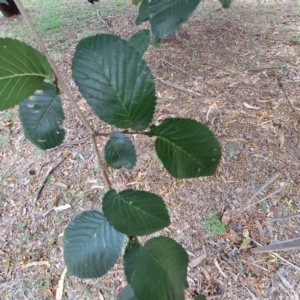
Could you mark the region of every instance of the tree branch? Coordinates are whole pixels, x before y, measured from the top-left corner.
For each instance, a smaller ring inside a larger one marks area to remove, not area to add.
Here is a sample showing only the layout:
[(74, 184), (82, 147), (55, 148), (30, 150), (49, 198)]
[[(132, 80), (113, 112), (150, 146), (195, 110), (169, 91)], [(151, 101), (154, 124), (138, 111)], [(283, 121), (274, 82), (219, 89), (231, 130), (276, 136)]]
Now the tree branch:
[(14, 0), (15, 3), (20, 11), (22, 16), (30, 29), (38, 44), (46, 58), (55, 76), (54, 82), (58, 89), (57, 82), (61, 86), (63, 91), (67, 96), (73, 107), (87, 129), (92, 139), (93, 144), (96, 155), (106, 184), (109, 189), (111, 189), (112, 185), (109, 179), (103, 162), (96, 143), (94, 133), (95, 135), (95, 130), (91, 126), (87, 120), (82, 113), (79, 107), (75, 101), (69, 89), (64, 81), (60, 75), (58, 70), (55, 64), (51, 58), (44, 44), (42, 39), (39, 35), (32, 22), (30, 17), (27, 13), (23, 5), (20, 0)]

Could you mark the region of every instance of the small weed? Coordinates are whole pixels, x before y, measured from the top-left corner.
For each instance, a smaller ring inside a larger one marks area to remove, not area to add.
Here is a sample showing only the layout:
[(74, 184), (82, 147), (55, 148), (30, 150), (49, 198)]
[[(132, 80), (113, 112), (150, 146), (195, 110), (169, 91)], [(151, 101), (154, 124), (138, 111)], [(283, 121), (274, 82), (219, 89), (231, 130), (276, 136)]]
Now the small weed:
[(76, 198), (76, 201), (81, 201), (79, 202), (84, 203), (86, 200), (88, 196), (88, 193), (84, 191), (80, 191), (82, 192), (79, 192)]
[(298, 35), (292, 39), (291, 42), (295, 44), (300, 44), (300, 35)]
[(45, 275), (37, 281), (39, 285), (44, 290), (48, 289), (51, 285), (50, 279), (47, 276), (47, 274), (43, 274)]
[(250, 243), (250, 239), (247, 237), (243, 239), (242, 246), (241, 244), (242, 249), (248, 249)]
[(89, 299), (91, 296), (91, 292), (90, 294), (89, 287), (86, 285), (82, 287), (82, 297)]
[(236, 155), (235, 149), (233, 144), (232, 143), (228, 143), (226, 146), (226, 151), (230, 157), (235, 159), (237, 158)]
[(261, 203), (260, 201), (260, 208), (266, 215), (267, 211), (267, 202), (266, 201), (262, 201)]
[(274, 63), (274, 66), (278, 67), (282, 67), (286, 64), (285, 63), (281, 61), (278, 61)]
[(4, 136), (0, 136), (0, 148), (6, 148), (9, 144), (10, 139), (9, 136), (5, 135)]
[(226, 229), (224, 225), (218, 218), (215, 212), (213, 211), (211, 211), (211, 218), (206, 220), (204, 220), (203, 224), (202, 229), (209, 231), (212, 237), (221, 233), (225, 233), (226, 231)]

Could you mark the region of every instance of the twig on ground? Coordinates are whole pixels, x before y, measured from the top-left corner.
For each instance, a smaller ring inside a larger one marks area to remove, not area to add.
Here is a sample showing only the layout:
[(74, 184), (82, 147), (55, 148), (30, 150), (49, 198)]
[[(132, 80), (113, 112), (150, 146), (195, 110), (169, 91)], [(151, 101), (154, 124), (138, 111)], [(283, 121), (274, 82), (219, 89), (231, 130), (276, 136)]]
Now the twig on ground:
[(279, 85), (283, 91), (285, 95), (285, 97), (288, 101), (292, 108), (296, 114), (300, 115), (300, 108), (298, 108), (294, 105), (292, 101), (288, 96), (285, 88), (284, 85), (278, 76), (277, 75), (277, 79), (279, 83)]
[(188, 72), (181, 68), (169, 62), (163, 58), (162, 61), (163, 62), (165, 62), (179, 70), (190, 77), (196, 80), (201, 80), (202, 83), (209, 86), (213, 87), (219, 90), (222, 90), (226, 95), (230, 96), (225, 89), (214, 84), (204, 81), (202, 77), (200, 76), (195, 76), (188, 73)]
[(107, 21), (106, 23), (105, 19), (104, 21), (98, 11), (97, 9), (96, 14), (98, 17), (101, 23), (105, 25), (108, 30), (109, 28), (110, 30), (111, 26), (110, 27)]
[(209, 115), (211, 111), (216, 104), (214, 102), (214, 104), (210, 106), (207, 112), (206, 116), (206, 120), (208, 123), (209, 119)]
[(280, 122), (276, 123), (273, 124), (275, 125), (279, 125), (284, 127), (297, 135), (300, 136), (300, 133), (296, 131), (284, 124)]
[[(300, 268), (297, 266), (288, 261), (279, 255), (278, 253), (274, 252), (273, 253), (274, 255), (281, 260), (286, 263), (290, 266), (292, 267), (300, 273)], [(249, 237), (248, 238), (256, 244), (261, 247), (263, 247), (262, 245), (253, 239)], [(255, 249), (257, 249), (256, 247)]]
[(269, 244), (269, 245), (251, 249), (251, 252), (254, 253), (260, 253), (276, 251), (283, 251), (299, 249), (300, 247), (300, 238), (293, 238), (295, 239), (291, 239), (283, 241), (279, 241)]
[(214, 263), (217, 268), (223, 277), (228, 278), (221, 268), (220, 265), (219, 265), (217, 260), (215, 259), (214, 258)]
[[(246, 208), (248, 208), (247, 206), (249, 202), (250, 202), (254, 199), (255, 199), (257, 195), (258, 195), (267, 187), (272, 183), (279, 177), (280, 173), (277, 173), (268, 180), (259, 188), (257, 192), (254, 193), (254, 195), (252, 195), (248, 201), (246, 200), (240, 209), (236, 212), (235, 216), (232, 217), (232, 221), (233, 220), (237, 219)], [(269, 195), (268, 197), (272, 196), (273, 195)], [(263, 201), (264, 200), (260, 200), (259, 202)]]
[(266, 200), (276, 194), (282, 191), (282, 188), (279, 189), (263, 198), (256, 202), (246, 207), (245, 207), (244, 211), (245, 210), (253, 206), (258, 204), (263, 201)]
[(283, 217), (273, 218), (275, 219), (265, 221), (264, 224), (271, 223), (279, 221), (286, 220), (297, 217), (300, 217), (300, 213), (296, 214), (295, 214)]
[(56, 291), (56, 298), (54, 299), (58, 300), (61, 300), (62, 298), (63, 293), (64, 279), (67, 272), (67, 268), (65, 267), (61, 275), (60, 279), (58, 283), (58, 287)]
[(38, 200), (43, 189), (49, 176), (53, 171), (56, 168), (67, 158), (64, 157), (63, 159), (58, 162), (58, 163), (53, 166), (50, 167), (47, 172), (36, 193), (36, 195), (33, 200), (34, 204), (34, 207), (37, 200)]
[(200, 79), (201, 79), (203, 78), (199, 76), (195, 76), (188, 73), (188, 72), (181, 68), (171, 63), (163, 58), (162, 59), (162, 63), (164, 63), (164, 62), (170, 65), (179, 70), (190, 77), (196, 80), (196, 81)]
[(161, 81), (163, 83), (169, 86), (179, 90), (193, 94), (197, 96), (202, 97), (202, 95), (191, 90), (185, 88), (176, 84), (174, 84), (168, 81), (163, 80), (155, 76), (156, 78), (157, 79)]

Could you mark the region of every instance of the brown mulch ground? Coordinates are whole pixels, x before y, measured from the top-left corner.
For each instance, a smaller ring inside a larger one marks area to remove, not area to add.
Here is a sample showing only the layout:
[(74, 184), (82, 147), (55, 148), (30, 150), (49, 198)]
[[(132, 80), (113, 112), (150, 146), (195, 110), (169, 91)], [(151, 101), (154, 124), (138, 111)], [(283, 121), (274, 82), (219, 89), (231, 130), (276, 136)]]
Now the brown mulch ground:
[[(208, 125), (216, 134), (222, 146), (223, 154), (217, 173), (211, 177), (176, 181), (165, 171), (155, 153), (152, 140), (138, 135), (131, 137), (137, 148), (138, 162), (133, 171), (107, 169), (114, 186), (119, 191), (128, 187), (156, 192), (165, 200), (170, 213), (172, 225), (161, 233), (170, 236), (183, 245), (190, 257), (188, 276), (189, 288), (186, 292), (186, 299), (191, 299), (199, 293), (219, 296), (214, 299), (299, 299), (300, 287), (300, 250), (272, 253), (253, 254), (250, 250), (259, 244), (266, 245), (271, 242), (299, 237), (299, 218), (282, 219), (278, 222), (264, 223), (268, 220), (300, 213), (300, 115), (298, 109), (300, 102), (300, 3), (289, 1), (260, 3), (254, 1), (240, 0), (234, 2), (231, 10), (221, 11), (217, 2), (203, 3), (184, 28), (188, 35), (188, 39), (177, 41), (164, 40), (160, 50), (150, 47), (144, 57), (156, 77), (157, 105), (153, 122), (159, 122), (165, 118), (177, 116), (193, 118)], [(65, 146), (44, 152), (39, 151), (25, 140), (15, 109), (0, 114), (0, 178), (1, 182), (0, 203), (0, 299), (53, 299), (64, 267), (61, 234), (68, 223), (77, 213), (90, 209), (99, 209), (105, 185), (99, 173), (90, 141), (76, 145), (70, 145), (71, 141), (87, 138), (87, 133), (69, 103), (65, 101), (67, 138)], [(106, 277), (96, 280), (80, 280), (67, 275), (64, 285), (64, 299), (112, 299), (125, 284), (121, 259)], [(108, 132), (111, 127), (100, 122), (88, 109), (70, 77), (70, 62), (76, 43), (61, 52), (61, 58), (57, 59), (58, 66), (83, 111), (94, 127)], [(109, 28), (103, 28), (102, 32), (116, 33), (127, 39), (136, 31), (132, 9), (108, 16)], [(209, 218), (212, 210), (226, 223), (226, 233), (213, 237), (202, 229), (203, 221)], [(53, 170), (39, 198), (34, 204), (34, 197), (48, 170), (64, 157), (63, 163)], [(276, 174), (277, 178), (249, 202), (250, 197)], [(93, 15), (86, 26), (93, 29), (101, 21)], [(250, 208), (246, 207), (279, 190), (279, 193)], [(71, 208), (56, 212), (50, 208), (70, 204)], [(50, 51), (55, 45), (45, 34), (44, 39)], [(1, 30), (9, 30), (10, 22), (1, 22)], [(70, 36), (76, 36), (77, 32), (69, 27)], [(99, 148), (103, 149), (104, 141), (99, 138)], [(239, 214), (241, 207), (246, 208)]]

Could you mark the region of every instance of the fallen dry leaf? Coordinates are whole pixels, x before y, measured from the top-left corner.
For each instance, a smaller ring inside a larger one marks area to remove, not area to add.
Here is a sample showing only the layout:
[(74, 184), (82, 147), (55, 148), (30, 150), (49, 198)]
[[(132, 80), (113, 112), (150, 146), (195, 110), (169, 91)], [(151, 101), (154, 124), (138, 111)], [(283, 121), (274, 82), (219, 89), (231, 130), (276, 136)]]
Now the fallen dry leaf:
[(66, 266), (62, 273), (60, 279), (58, 283), (58, 287), (56, 291), (56, 300), (60, 300), (62, 299), (63, 289), (64, 280), (67, 270)]
[(225, 211), (222, 217), (221, 221), (224, 225), (228, 225), (229, 221), (230, 223), (230, 219), (231, 219), (229, 214), (228, 211)]

